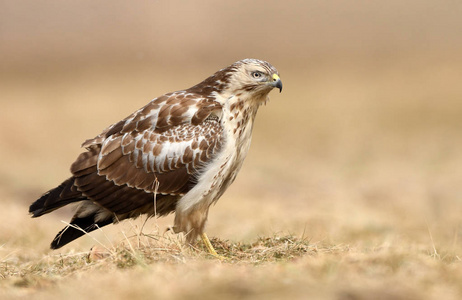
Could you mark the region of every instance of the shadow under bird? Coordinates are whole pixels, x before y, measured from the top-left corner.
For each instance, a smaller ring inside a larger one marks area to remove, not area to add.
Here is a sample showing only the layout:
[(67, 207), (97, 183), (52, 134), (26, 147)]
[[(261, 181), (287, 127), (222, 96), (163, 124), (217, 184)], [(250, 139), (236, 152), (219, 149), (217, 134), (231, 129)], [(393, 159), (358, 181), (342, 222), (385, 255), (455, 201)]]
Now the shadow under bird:
[(255, 59), (244, 59), (222, 69), (191, 88), (162, 95), (124, 119), (110, 126), (97, 136), (84, 142), (85, 152), (80, 154), (70, 168), (72, 176), (55, 188), (49, 191), (31, 205), (29, 211), (33, 217), (38, 217), (71, 203), (80, 202), (68, 226), (61, 230), (51, 243), (51, 249), (57, 249), (80, 237), (86, 232), (129, 218), (135, 218), (143, 214), (150, 216), (163, 216), (175, 211), (174, 231), (185, 233), (187, 243), (193, 244), (200, 235), (211, 254), (217, 255), (204, 231), (210, 205), (217, 201), (234, 180), (243, 163), (249, 149), (254, 121), (258, 108), (267, 101), (269, 92), (274, 88), (282, 89), (282, 83), (277, 70), (267, 62)]

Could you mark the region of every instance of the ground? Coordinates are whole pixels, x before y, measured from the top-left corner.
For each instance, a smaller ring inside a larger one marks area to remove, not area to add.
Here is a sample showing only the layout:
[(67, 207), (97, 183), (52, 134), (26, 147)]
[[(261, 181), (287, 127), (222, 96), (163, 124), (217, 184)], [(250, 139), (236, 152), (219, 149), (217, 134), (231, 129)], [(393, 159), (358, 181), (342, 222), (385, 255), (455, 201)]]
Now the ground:
[(291, 297), (309, 299), (459, 299), (462, 295), (461, 229), (462, 193), (462, 139), (461, 62), (444, 56), (428, 54), (390, 59), (323, 61), (302, 69), (288, 63), (277, 65), (284, 83), (283, 94), (272, 93), (270, 102), (259, 111), (250, 153), (235, 183), (211, 210), (207, 232), (218, 252), (227, 259), (221, 260), (208, 256), (200, 243), (193, 249), (183, 246), (181, 237), (164, 231), (172, 224), (172, 216), (162, 219), (138, 220), (104, 228), (57, 251), (48, 250), (48, 244), (72, 214), (71, 208), (32, 220), (27, 214), (28, 205), (48, 189), (54, 187), (69, 175), (68, 168), (80, 151), (79, 144), (96, 135), (106, 126), (124, 117), (158, 94), (187, 87), (213, 72), (218, 67), (206, 66), (198, 72), (186, 71), (181, 76), (168, 70), (153, 70), (146, 66), (123, 66), (123, 73), (114, 68), (99, 68), (54, 72), (40, 76), (20, 71), (2, 75), (2, 111), (0, 170), (0, 288), (4, 299), (31, 297), (38, 299), (55, 299), (83, 297), (124, 299), (165, 298), (254, 298), (276, 299)]

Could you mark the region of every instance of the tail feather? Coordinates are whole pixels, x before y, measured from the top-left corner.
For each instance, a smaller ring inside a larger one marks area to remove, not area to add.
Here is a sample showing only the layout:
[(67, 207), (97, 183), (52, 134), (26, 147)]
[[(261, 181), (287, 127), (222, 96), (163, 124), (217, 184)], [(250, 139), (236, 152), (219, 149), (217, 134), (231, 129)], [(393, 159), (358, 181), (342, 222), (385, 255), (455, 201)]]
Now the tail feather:
[(46, 193), (32, 204), (29, 209), (29, 213), (31, 213), (34, 218), (53, 211), (70, 203), (84, 200), (88, 199), (78, 191), (74, 185), (75, 178), (71, 177), (62, 183), (62, 184)]
[(69, 226), (67, 226), (62, 230), (58, 233), (50, 245), (51, 249), (58, 249), (62, 247), (72, 241), (84, 235), (84, 234), (107, 225), (113, 223), (112, 217), (101, 221), (95, 222), (96, 213), (85, 217), (77, 217), (72, 220)]

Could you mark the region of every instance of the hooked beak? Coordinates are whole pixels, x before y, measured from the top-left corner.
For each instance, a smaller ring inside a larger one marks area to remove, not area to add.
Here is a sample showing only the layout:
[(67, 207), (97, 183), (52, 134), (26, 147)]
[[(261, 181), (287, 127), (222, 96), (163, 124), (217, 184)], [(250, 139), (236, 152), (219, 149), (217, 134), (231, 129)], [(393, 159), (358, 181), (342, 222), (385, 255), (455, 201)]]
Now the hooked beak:
[(282, 82), (280, 78), (277, 74), (273, 74), (272, 79), (271, 85), (276, 88), (278, 88), (282, 93), (282, 86), (283, 88)]

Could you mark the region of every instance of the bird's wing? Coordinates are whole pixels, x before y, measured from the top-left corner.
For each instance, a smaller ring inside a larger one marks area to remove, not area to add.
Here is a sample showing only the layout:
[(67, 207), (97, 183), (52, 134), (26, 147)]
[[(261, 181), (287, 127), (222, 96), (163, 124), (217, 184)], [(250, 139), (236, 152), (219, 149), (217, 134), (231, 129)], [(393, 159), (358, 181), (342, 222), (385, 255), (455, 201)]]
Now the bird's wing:
[(222, 141), (222, 129), (219, 119), (221, 105), (212, 100), (183, 92), (176, 92), (153, 100), (146, 106), (125, 119), (111, 126), (94, 139), (88, 140), (83, 144), (88, 151), (81, 154), (71, 167), (77, 188), (90, 199), (114, 212), (123, 213), (140, 206), (138, 192), (177, 196), (186, 193), (195, 183), (197, 172), (219, 151)]
[(192, 93), (185, 91), (177, 91), (179, 92), (170, 93), (154, 99), (145, 106), (124, 119), (106, 128), (101, 134), (94, 138), (85, 141), (81, 147), (89, 148), (100, 145), (109, 137), (118, 134), (138, 132), (142, 132), (146, 130), (153, 130), (160, 133), (174, 126), (185, 124), (198, 125), (212, 114), (218, 115), (221, 110), (221, 105), (210, 97), (202, 96), (196, 93)]

